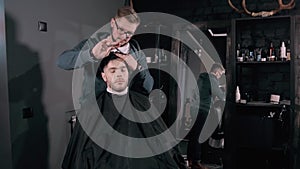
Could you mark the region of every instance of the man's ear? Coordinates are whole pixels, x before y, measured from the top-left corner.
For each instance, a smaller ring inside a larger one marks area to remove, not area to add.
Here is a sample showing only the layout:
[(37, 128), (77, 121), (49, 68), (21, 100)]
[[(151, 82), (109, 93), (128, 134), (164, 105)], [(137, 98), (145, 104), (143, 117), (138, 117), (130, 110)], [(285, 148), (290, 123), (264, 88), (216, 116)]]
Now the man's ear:
[(110, 24), (111, 28), (115, 25), (114, 22), (115, 22), (114, 18), (111, 18)]
[(107, 79), (105, 73), (101, 72), (101, 75), (104, 81), (107, 82)]

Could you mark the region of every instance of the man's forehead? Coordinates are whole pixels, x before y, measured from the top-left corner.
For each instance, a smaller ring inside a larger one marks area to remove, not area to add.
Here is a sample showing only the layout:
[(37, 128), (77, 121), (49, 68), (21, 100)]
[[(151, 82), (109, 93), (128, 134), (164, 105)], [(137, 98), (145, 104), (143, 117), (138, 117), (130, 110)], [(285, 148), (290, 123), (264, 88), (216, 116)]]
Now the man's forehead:
[(122, 28), (135, 29), (136, 29), (138, 25), (137, 23), (132, 23), (128, 21), (125, 17), (120, 17), (122, 18), (117, 18), (117, 21), (120, 27), (121, 26)]
[(109, 68), (117, 68), (126, 67), (126, 66), (123, 60), (119, 59), (114, 59), (116, 60), (111, 60), (107, 65), (106, 67)]

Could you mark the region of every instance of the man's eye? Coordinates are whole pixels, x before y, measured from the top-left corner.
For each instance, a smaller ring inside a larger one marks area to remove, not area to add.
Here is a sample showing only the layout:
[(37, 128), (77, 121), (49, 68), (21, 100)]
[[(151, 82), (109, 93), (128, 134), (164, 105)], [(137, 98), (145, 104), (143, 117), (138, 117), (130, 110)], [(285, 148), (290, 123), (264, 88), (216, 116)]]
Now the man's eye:
[(124, 32), (126, 31), (122, 28), (120, 28), (118, 29), (122, 32)]
[(127, 70), (124, 68), (122, 68), (121, 71), (124, 72)]
[(126, 33), (128, 36), (132, 36), (134, 34), (131, 32), (127, 32)]
[(115, 70), (111, 70), (110, 73), (115, 73)]

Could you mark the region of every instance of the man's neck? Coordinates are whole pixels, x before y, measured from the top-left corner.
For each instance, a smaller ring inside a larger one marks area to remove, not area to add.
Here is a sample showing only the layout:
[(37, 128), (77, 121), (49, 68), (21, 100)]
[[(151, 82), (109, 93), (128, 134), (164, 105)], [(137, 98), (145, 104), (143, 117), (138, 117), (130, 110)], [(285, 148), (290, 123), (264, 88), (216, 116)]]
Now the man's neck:
[(108, 88), (106, 89), (108, 93), (119, 95), (121, 96), (122, 95), (126, 95), (128, 92), (128, 87), (127, 87), (122, 91), (115, 91), (110, 88)]

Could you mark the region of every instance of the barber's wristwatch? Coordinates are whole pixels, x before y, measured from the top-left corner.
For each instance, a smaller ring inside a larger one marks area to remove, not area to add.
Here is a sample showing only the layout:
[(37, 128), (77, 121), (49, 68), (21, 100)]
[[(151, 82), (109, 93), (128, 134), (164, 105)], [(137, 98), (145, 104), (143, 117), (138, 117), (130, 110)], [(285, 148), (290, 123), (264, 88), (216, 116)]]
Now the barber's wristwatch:
[(137, 64), (136, 70), (141, 71), (143, 68), (140, 64)]
[(92, 47), (89, 51), (90, 57), (89, 57), (92, 61), (97, 62), (100, 60), (98, 59), (94, 56), (94, 55), (92, 51), (93, 48)]

